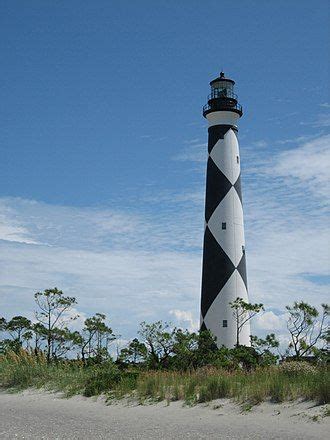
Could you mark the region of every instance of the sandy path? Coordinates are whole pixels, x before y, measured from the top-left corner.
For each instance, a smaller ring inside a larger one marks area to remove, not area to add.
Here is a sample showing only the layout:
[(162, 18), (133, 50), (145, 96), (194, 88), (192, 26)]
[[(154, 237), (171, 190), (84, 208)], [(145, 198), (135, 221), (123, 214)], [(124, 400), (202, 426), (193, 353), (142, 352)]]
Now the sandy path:
[[(325, 438), (329, 425), (328, 418), (320, 418), (320, 421), (313, 421), (311, 417), (324, 412), (324, 407), (315, 407), (310, 403), (277, 405), (265, 403), (243, 413), (241, 408), (227, 401), (217, 401), (208, 406), (199, 405), (191, 408), (183, 407), (181, 402), (171, 403), (168, 407), (163, 404), (139, 406), (135, 405), (113, 404), (107, 407), (102, 401), (77, 397), (69, 399), (62, 399), (57, 395), (27, 391), (19, 394), (0, 393), (0, 439), (108, 439), (119, 440), (142, 439), (146, 440), (171, 439), (220, 439), (227, 440), (254, 439), (309, 440)], [(213, 409), (215, 404), (222, 404), (221, 408)]]

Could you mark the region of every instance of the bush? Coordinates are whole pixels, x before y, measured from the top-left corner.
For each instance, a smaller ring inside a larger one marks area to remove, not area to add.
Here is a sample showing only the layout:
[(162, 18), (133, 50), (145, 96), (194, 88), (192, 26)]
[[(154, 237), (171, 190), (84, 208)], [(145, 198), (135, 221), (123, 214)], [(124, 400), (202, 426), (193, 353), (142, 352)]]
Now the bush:
[(119, 398), (132, 395), (144, 402), (146, 398), (156, 401), (165, 400), (170, 401), (183, 400), (187, 403), (206, 402), (220, 398), (233, 398), (238, 401), (253, 404), (269, 399), (275, 402), (280, 402), (300, 398), (316, 401), (321, 404), (329, 403), (330, 397), (330, 390), (329, 371), (327, 367), (317, 367), (304, 362), (285, 362), (279, 366), (263, 367), (257, 367), (249, 371), (238, 369), (230, 371), (212, 366), (204, 366), (198, 369), (184, 372), (172, 371), (144, 371), (130, 370), (120, 371), (112, 361), (107, 361), (97, 365), (84, 366), (81, 361), (71, 360), (48, 363), (43, 354), (38, 355), (22, 350), (17, 354), (13, 352), (0, 356), (0, 386), (4, 388), (22, 389), (32, 387), (64, 392), (66, 396), (83, 393), (86, 397), (106, 393), (111, 397)]
[(93, 366), (90, 372), (90, 375), (87, 379), (85, 384), (84, 395), (88, 397), (101, 394), (101, 393), (108, 392), (115, 387), (115, 385), (119, 383), (121, 378), (119, 370), (112, 362), (107, 362), (99, 366)]
[(318, 378), (316, 382), (314, 390), (314, 394), (312, 398), (316, 399), (319, 404), (326, 404), (330, 403), (330, 386), (328, 378), (329, 377), (325, 374)]
[(49, 380), (51, 377), (51, 370), (47, 368), (47, 361), (44, 355), (41, 353), (37, 355), (31, 354), (21, 348), (17, 352), (11, 351), (0, 357), (0, 386), (8, 388), (17, 388), (21, 389), (34, 386), (37, 383), (47, 378)]
[(282, 363), (279, 367), (279, 371), (289, 376), (307, 375), (312, 374), (316, 374), (317, 370), (318, 369), (314, 366), (306, 362), (302, 361), (290, 361)]

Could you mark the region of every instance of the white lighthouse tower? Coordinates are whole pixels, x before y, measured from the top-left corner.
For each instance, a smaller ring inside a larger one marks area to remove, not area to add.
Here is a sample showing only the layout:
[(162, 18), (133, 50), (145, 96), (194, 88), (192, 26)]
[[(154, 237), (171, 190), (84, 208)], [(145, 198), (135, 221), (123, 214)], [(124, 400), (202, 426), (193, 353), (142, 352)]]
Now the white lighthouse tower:
[[(203, 109), (203, 115), (208, 121), (208, 154), (205, 209), (205, 229), (203, 255), (202, 290), (201, 299), (201, 330), (209, 329), (216, 338), (218, 347), (223, 345), (229, 348), (234, 347), (236, 342), (236, 325), (229, 303), (239, 297), (248, 302), (243, 215), (240, 172), (240, 158), (237, 134), (238, 130), (237, 125), (239, 119), (242, 115), (242, 109), (234, 92), (234, 81), (228, 78), (221, 72), (219, 77), (210, 82), (211, 93), (208, 97), (208, 102)], [(240, 344), (250, 346), (250, 326), (247, 322), (243, 327), (240, 334)]]

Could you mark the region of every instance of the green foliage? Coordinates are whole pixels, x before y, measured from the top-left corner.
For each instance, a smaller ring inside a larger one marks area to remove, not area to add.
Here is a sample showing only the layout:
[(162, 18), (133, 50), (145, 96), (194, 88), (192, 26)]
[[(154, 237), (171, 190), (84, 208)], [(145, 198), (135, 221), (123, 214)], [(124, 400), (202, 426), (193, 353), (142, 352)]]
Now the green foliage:
[(118, 364), (124, 366), (138, 366), (157, 370), (162, 369), (187, 370), (196, 368), (213, 363), (217, 355), (217, 349), (214, 338), (209, 331), (205, 331), (198, 333), (192, 333), (175, 328), (171, 329), (168, 323), (157, 322), (149, 324), (142, 322), (139, 333), (143, 341), (135, 339), (129, 343), (128, 347), (122, 349), (118, 359)]
[[(305, 398), (325, 402), (330, 400), (328, 392), (329, 388), (329, 371), (319, 369), (317, 375), (312, 378), (308, 378), (304, 375), (299, 375), (292, 379), (281, 373), (278, 367), (263, 367), (250, 372), (236, 370), (229, 372), (213, 368), (204, 367), (202, 369), (184, 373), (178, 372), (144, 372), (139, 378), (137, 384), (137, 393), (140, 401), (151, 400), (164, 400), (171, 401), (180, 399), (185, 400), (187, 404), (206, 402), (220, 398), (233, 398), (240, 402), (248, 402), (256, 404), (269, 399), (277, 402), (301, 398)], [(323, 387), (317, 387), (315, 383), (322, 383)]]
[(198, 341), (198, 345), (196, 353), (196, 362), (195, 367), (201, 367), (207, 365), (212, 364), (215, 359), (216, 359), (217, 353), (216, 339), (208, 329), (199, 333)]
[(233, 317), (235, 321), (236, 329), (236, 346), (238, 347), (240, 344), (240, 335), (243, 328), (245, 324), (261, 311), (264, 310), (263, 304), (259, 303), (253, 304), (245, 302), (242, 298), (238, 297), (234, 301), (229, 303), (233, 311)]
[(147, 347), (147, 364), (150, 369), (159, 369), (168, 367), (170, 362), (170, 358), (175, 341), (175, 335), (176, 329), (172, 329), (168, 323), (160, 321), (149, 324), (144, 321), (140, 324), (140, 328), (138, 332), (142, 339), (142, 343)]
[(214, 363), (217, 355), (217, 349), (214, 336), (208, 330), (197, 333), (190, 333), (187, 331), (177, 330), (175, 333), (175, 340), (173, 346), (173, 354), (171, 362), (171, 368), (178, 370), (184, 370), (193, 369)]
[(4, 318), (0, 318), (0, 332), (6, 332), (12, 339), (5, 338), (4, 340), (0, 341), (0, 353), (4, 353), (8, 351), (14, 351), (17, 353), (24, 344), (28, 347), (29, 340), (31, 339), (33, 334), (31, 330), (32, 328), (32, 324), (30, 320), (25, 317), (21, 316), (14, 316), (11, 320), (7, 322)]
[(75, 340), (76, 344), (80, 349), (83, 362), (94, 363), (100, 363), (105, 360), (109, 359), (109, 346), (112, 341), (116, 339), (116, 337), (113, 333), (112, 329), (106, 323), (106, 315), (97, 312), (95, 315), (85, 320), (82, 334), (77, 334)]
[(276, 338), (274, 333), (266, 335), (265, 339), (260, 338), (251, 335), (251, 345), (257, 352), (260, 356), (259, 357), (258, 364), (263, 366), (267, 366), (276, 364), (277, 360), (278, 360), (279, 356), (274, 354), (272, 350), (279, 348), (279, 342)]
[(118, 360), (118, 363), (134, 365), (140, 364), (147, 360), (148, 355), (148, 351), (146, 345), (142, 343), (135, 337), (129, 344), (127, 348), (123, 348), (120, 353)]
[(260, 356), (257, 352), (253, 347), (239, 346), (229, 351), (233, 359), (241, 368), (246, 370), (250, 370), (254, 368), (259, 364)]
[(319, 349), (317, 345), (321, 340), (326, 344), (329, 339), (329, 330), (327, 326), (326, 320), (329, 314), (329, 306), (325, 304), (322, 304), (322, 312), (321, 316), (316, 308), (305, 302), (301, 301), (302, 302), (294, 302), (292, 306), (287, 306), (286, 308), (289, 314), (289, 318), (287, 324), (288, 329), (291, 337), (291, 341), (289, 345), (289, 351), (292, 351), (297, 359), (301, 359), (307, 355), (319, 355)]
[[(52, 358), (56, 358), (65, 353), (71, 348), (67, 346), (67, 341), (71, 342), (72, 339), (66, 326), (67, 322), (76, 319), (78, 315), (68, 316), (68, 313), (72, 307), (77, 303), (75, 297), (64, 296), (63, 292), (55, 287), (52, 289), (47, 289), (42, 292), (37, 292), (34, 296), (36, 304), (39, 308), (36, 312), (36, 318), (38, 321), (45, 334), (47, 360), (49, 363)], [(68, 338), (65, 337), (66, 334)]]
[(198, 349), (199, 345), (199, 336), (195, 333), (191, 333), (187, 331), (183, 331), (180, 329), (176, 331), (174, 338), (173, 350), (172, 363), (171, 361), (172, 368), (186, 370), (194, 368), (196, 365), (196, 360), (197, 358), (196, 353)]
[(21, 344), (23, 340), (28, 340), (32, 337), (31, 328), (31, 321), (25, 317), (21, 316), (15, 316), (6, 324), (5, 329), (11, 336), (15, 341), (16, 339), (18, 343)]
[(64, 361), (48, 363), (46, 356), (41, 353), (37, 355), (22, 349), (17, 354), (13, 352), (0, 356), (0, 384), (2, 388), (21, 389), (30, 387), (43, 388), (64, 392), (66, 396), (80, 393), (89, 396), (105, 393), (112, 397), (120, 398), (132, 395), (142, 402), (149, 400), (154, 401), (165, 400), (169, 402), (175, 400), (183, 400), (190, 405), (199, 402), (206, 402), (219, 398), (231, 398), (241, 402), (247, 402), (255, 404), (268, 399), (278, 402), (301, 398), (313, 400), (323, 404), (329, 402), (330, 398), (329, 383), (329, 370), (326, 368), (307, 365), (294, 368), (294, 372), (286, 366), (259, 367), (251, 371), (237, 370), (229, 371), (213, 367), (204, 367), (186, 372), (174, 371), (150, 371), (142, 372), (120, 371), (114, 363), (109, 360), (101, 364), (85, 366), (81, 361)]
[[(61, 391), (67, 396), (80, 393), (89, 396), (105, 393), (111, 398), (134, 396), (140, 401), (183, 400), (189, 405), (225, 397), (252, 405), (268, 399), (278, 402), (299, 398), (315, 400), (320, 403), (328, 403), (330, 398), (329, 383), (328, 352), (322, 349), (322, 342), (329, 341), (329, 333), (325, 326), (329, 306), (322, 305), (323, 311), (321, 315), (315, 307), (303, 302), (297, 302), (286, 308), (289, 314), (288, 327), (291, 337), (290, 349), (295, 354), (291, 361), (276, 365), (279, 357), (273, 353), (280, 345), (273, 333), (261, 338), (251, 336), (251, 347), (239, 345), (239, 334), (244, 324), (263, 309), (263, 304), (249, 304), (238, 298), (231, 304), (237, 327), (237, 345), (233, 348), (217, 347), (215, 339), (209, 331), (194, 333), (171, 327), (167, 322), (141, 323), (139, 333), (140, 339), (134, 338), (120, 353), (116, 362), (112, 361), (109, 351), (110, 344), (116, 337), (107, 322), (105, 314), (98, 313), (86, 319), (81, 332), (72, 331), (67, 324), (77, 317), (71, 310), (76, 301), (73, 297), (64, 296), (63, 292), (55, 288), (36, 293), (35, 298), (38, 309), (36, 316), (38, 322), (33, 323), (24, 316), (15, 316), (8, 321), (0, 317), (0, 332), (4, 332), (5, 338), (0, 341), (0, 387), (15, 389), (33, 387)], [(67, 359), (68, 353), (74, 353), (78, 359)], [(308, 358), (313, 364), (301, 361), (307, 355), (314, 355)]]
[(228, 380), (228, 376), (222, 375), (211, 375), (208, 379), (205, 384), (199, 387), (199, 391), (197, 399), (197, 402), (201, 403), (206, 402), (220, 398), (228, 397), (230, 393), (230, 380)]
[(3, 354), (5, 354), (9, 352), (13, 352), (18, 353), (22, 347), (20, 343), (15, 339), (16, 340), (8, 339), (7, 338), (0, 341), (0, 355)]
[(1, 332), (5, 331), (7, 324), (7, 322), (5, 318), (4, 317), (0, 317), (0, 332)]
[(112, 361), (108, 361), (103, 364), (96, 366), (89, 370), (90, 374), (85, 383), (84, 394), (87, 397), (97, 395), (108, 392), (113, 389), (120, 380), (120, 373), (118, 368), (114, 365)]

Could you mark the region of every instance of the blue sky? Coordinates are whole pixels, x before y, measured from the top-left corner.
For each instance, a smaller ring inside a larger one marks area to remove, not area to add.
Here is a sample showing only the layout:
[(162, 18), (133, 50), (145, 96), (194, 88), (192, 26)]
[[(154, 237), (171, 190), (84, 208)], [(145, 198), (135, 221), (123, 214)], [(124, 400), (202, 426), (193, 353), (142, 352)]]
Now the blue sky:
[(265, 302), (268, 312), (255, 323), (255, 332), (261, 333), (276, 328), (284, 330), (284, 305), (302, 297), (317, 305), (326, 300), (329, 287), (326, 214), (329, 200), (329, 58), (328, 31), (329, 9), (326, 1), (193, 1), (57, 1), (18, 2), (2, 0), (0, 7), (0, 52), (2, 61), (0, 99), (0, 248), (0, 315), (32, 314), (32, 292), (56, 285), (79, 299), (78, 311), (82, 316), (99, 311), (108, 313), (114, 328), (126, 339), (133, 336), (141, 320), (170, 319), (177, 324), (194, 329), (198, 323), (207, 129), (200, 112), (209, 91), (209, 83), (222, 69), (236, 80), (236, 90), (244, 110), (240, 131), (249, 283), (251, 300)]

